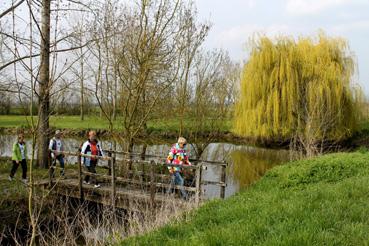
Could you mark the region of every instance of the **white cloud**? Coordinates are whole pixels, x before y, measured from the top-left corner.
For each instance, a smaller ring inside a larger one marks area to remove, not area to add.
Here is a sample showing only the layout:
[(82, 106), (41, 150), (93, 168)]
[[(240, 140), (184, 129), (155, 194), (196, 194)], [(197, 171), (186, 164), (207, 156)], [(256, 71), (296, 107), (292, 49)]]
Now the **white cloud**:
[(346, 33), (352, 31), (369, 31), (369, 20), (362, 20), (360, 21), (359, 21), (348, 23), (337, 25), (332, 28), (332, 31), (339, 33)]
[(288, 13), (295, 15), (302, 15), (315, 14), (330, 8), (344, 5), (349, 4), (361, 4), (366, 3), (367, 5), (368, 1), (366, 0), (287, 0), (287, 2), (286, 9)]
[(249, 8), (253, 8), (254, 7), (256, 3), (255, 4), (255, 0), (249, 0), (247, 1), (247, 5)]
[(224, 44), (235, 43), (245, 43), (248, 39), (249, 38), (256, 33), (259, 33), (264, 34), (269, 36), (273, 36), (285, 33), (289, 33), (291, 32), (291, 28), (287, 25), (280, 25), (276, 24), (274, 25), (267, 26), (255, 25), (241, 25), (230, 28), (219, 33), (218, 38), (218, 42), (224, 45)]
[(212, 35), (206, 43), (211, 47), (223, 48), (229, 51), (230, 55), (236, 60), (240, 60), (244, 59), (247, 54), (245, 53), (246, 49), (246, 45), (249, 40), (253, 35), (258, 34), (264, 34), (270, 37), (277, 36), (283, 34), (291, 34), (294, 32), (292, 28), (286, 25), (278, 24), (266, 26), (245, 24), (246, 25), (240, 25), (228, 28), (229, 29), (220, 30)]

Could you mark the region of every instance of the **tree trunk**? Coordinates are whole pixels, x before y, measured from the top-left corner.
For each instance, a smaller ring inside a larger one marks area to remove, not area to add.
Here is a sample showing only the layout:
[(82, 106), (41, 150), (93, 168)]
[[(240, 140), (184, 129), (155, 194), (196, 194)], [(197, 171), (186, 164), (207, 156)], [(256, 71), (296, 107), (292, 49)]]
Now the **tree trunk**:
[(51, 84), (50, 81), (50, 72), (49, 70), (50, 62), (49, 58), (50, 54), (50, 4), (51, 0), (42, 0), (42, 7), (41, 48), (40, 74), (39, 85), (39, 110), (38, 114), (39, 118), (38, 139), (37, 137), (38, 145), (38, 162), (37, 162), (40, 167), (48, 167), (48, 144), (49, 122), (50, 104), (49, 106)]
[(118, 80), (117, 71), (118, 70), (114, 69), (114, 87), (113, 94), (114, 92), (113, 99), (113, 112), (112, 119), (115, 120), (116, 120), (117, 108), (117, 100), (118, 96), (117, 89)]
[[(81, 89), (80, 104), (80, 118), (82, 122), (84, 119), (84, 57), (83, 50), (81, 47), (81, 64), (80, 62), (81, 70), (80, 85)], [(81, 41), (80, 44), (82, 47), (82, 40), (79, 41)]]

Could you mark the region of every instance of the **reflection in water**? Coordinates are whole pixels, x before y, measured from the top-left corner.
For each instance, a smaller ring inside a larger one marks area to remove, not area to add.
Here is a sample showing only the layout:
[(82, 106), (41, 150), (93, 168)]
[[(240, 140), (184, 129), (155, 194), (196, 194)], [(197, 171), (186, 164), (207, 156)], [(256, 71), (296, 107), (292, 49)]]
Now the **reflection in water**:
[(263, 176), (267, 170), (275, 166), (284, 162), (288, 159), (289, 155), (283, 150), (273, 150), (257, 148), (252, 148), (247, 151), (241, 150), (236, 150), (230, 153), (229, 157), (231, 165), (230, 166), (227, 174), (231, 176), (233, 180), (237, 180), (239, 184), (239, 188), (245, 187), (253, 183)]
[[(207, 147), (201, 157), (202, 160), (221, 161), (226, 160), (229, 165), (227, 171), (225, 196), (228, 197), (239, 191), (240, 189), (253, 183), (259, 179), (266, 171), (274, 166), (278, 165), (290, 160), (292, 156), (288, 150), (276, 150), (263, 148), (259, 148), (245, 145), (238, 145), (227, 143), (210, 143)], [(203, 180), (219, 181), (221, 168), (217, 165), (208, 165), (206, 172), (203, 172)], [(220, 187), (213, 185), (204, 185), (205, 193), (205, 198), (219, 197)]]

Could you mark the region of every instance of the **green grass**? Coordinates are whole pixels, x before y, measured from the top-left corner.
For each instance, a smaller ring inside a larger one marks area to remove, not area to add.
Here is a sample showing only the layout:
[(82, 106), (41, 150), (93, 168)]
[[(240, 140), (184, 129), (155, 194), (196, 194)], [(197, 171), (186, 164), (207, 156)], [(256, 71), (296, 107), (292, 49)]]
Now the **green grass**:
[[(105, 120), (101, 119), (97, 117), (86, 117), (85, 121), (80, 120), (79, 116), (50, 116), (50, 126), (57, 128), (68, 129), (108, 129), (109, 123)], [(0, 115), (0, 127), (5, 128), (21, 127), (28, 128), (30, 124), (30, 116), (8, 115)], [(118, 122), (115, 122), (115, 127), (119, 126)], [(35, 121), (38, 119), (35, 117)]]
[(196, 211), (184, 216), (181, 220), (144, 235), (127, 239), (120, 245), (369, 245), (369, 153), (365, 151), (360, 152), (332, 154), (313, 159), (298, 161), (274, 168), (268, 172), (262, 179), (253, 186), (224, 201), (219, 200), (208, 202)]
[[(15, 175), (15, 178), (11, 183), (8, 179), (9, 174), (12, 166), (12, 160), (3, 158), (0, 161), (0, 197), (5, 201), (11, 201), (26, 198), (28, 193), (27, 186), (22, 183), (21, 181), (22, 169), (20, 164)], [(40, 180), (48, 178), (48, 170), (43, 168), (33, 168), (33, 172), (34, 180)], [(29, 179), (29, 160), (27, 163), (28, 170), (27, 175)]]
[[(81, 121), (79, 116), (50, 116), (50, 126), (55, 128), (66, 129), (108, 129), (109, 125), (107, 120), (98, 117), (94, 117), (90, 116), (86, 117), (84, 121)], [(159, 132), (177, 132), (179, 128), (180, 124), (178, 119), (160, 119), (156, 120), (148, 121), (148, 127), (150, 131)], [(29, 128), (30, 117), (18, 115), (0, 115), (0, 128)], [(231, 121), (227, 119), (221, 127), (221, 131), (229, 131), (231, 127)], [(122, 130), (122, 124), (121, 120), (117, 119), (114, 123), (114, 130)], [(189, 126), (193, 125), (194, 120), (188, 119), (184, 122), (187, 131), (191, 130)], [(210, 120), (207, 122), (208, 126), (211, 122)], [(208, 130), (211, 130), (210, 125)]]

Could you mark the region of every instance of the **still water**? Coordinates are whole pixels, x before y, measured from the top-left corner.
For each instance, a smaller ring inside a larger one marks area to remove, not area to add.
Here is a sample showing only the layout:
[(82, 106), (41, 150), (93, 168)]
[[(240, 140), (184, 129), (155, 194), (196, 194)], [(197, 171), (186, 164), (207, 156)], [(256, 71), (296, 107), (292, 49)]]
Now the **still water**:
[[(267, 170), (275, 166), (290, 160), (290, 153), (286, 150), (278, 150), (254, 147), (246, 145), (238, 145), (230, 143), (210, 143), (202, 154), (200, 160), (221, 161), (226, 160), (229, 165), (227, 169), (225, 196), (228, 197), (239, 191), (241, 189), (248, 186), (262, 177)], [(16, 136), (10, 135), (0, 135), (0, 156), (5, 157), (10, 157), (13, 143), (16, 141)], [(203, 175), (202, 179), (208, 181), (219, 181), (221, 169), (220, 166), (207, 164), (207, 169), (203, 171)], [(171, 143), (166, 144), (148, 145), (147, 147), (146, 154), (151, 155), (156, 155), (166, 157), (170, 148)], [(204, 198), (212, 198), (219, 197), (220, 191), (220, 187), (215, 185), (202, 185)], [(82, 140), (70, 138), (64, 138), (65, 151), (76, 151)], [(103, 149), (110, 149), (112, 145), (110, 142), (102, 140), (102, 145)], [(66, 160), (67, 164), (76, 164), (76, 157), (68, 157)], [(134, 150), (135, 154), (141, 152), (142, 145), (135, 145)], [(188, 145), (190, 158), (194, 157), (194, 151), (191, 145)], [(30, 142), (26, 138), (28, 150), (32, 149)], [(108, 163), (100, 162), (101, 166)], [(29, 158), (32, 154), (28, 151)], [(117, 150), (121, 150), (118, 144)]]

